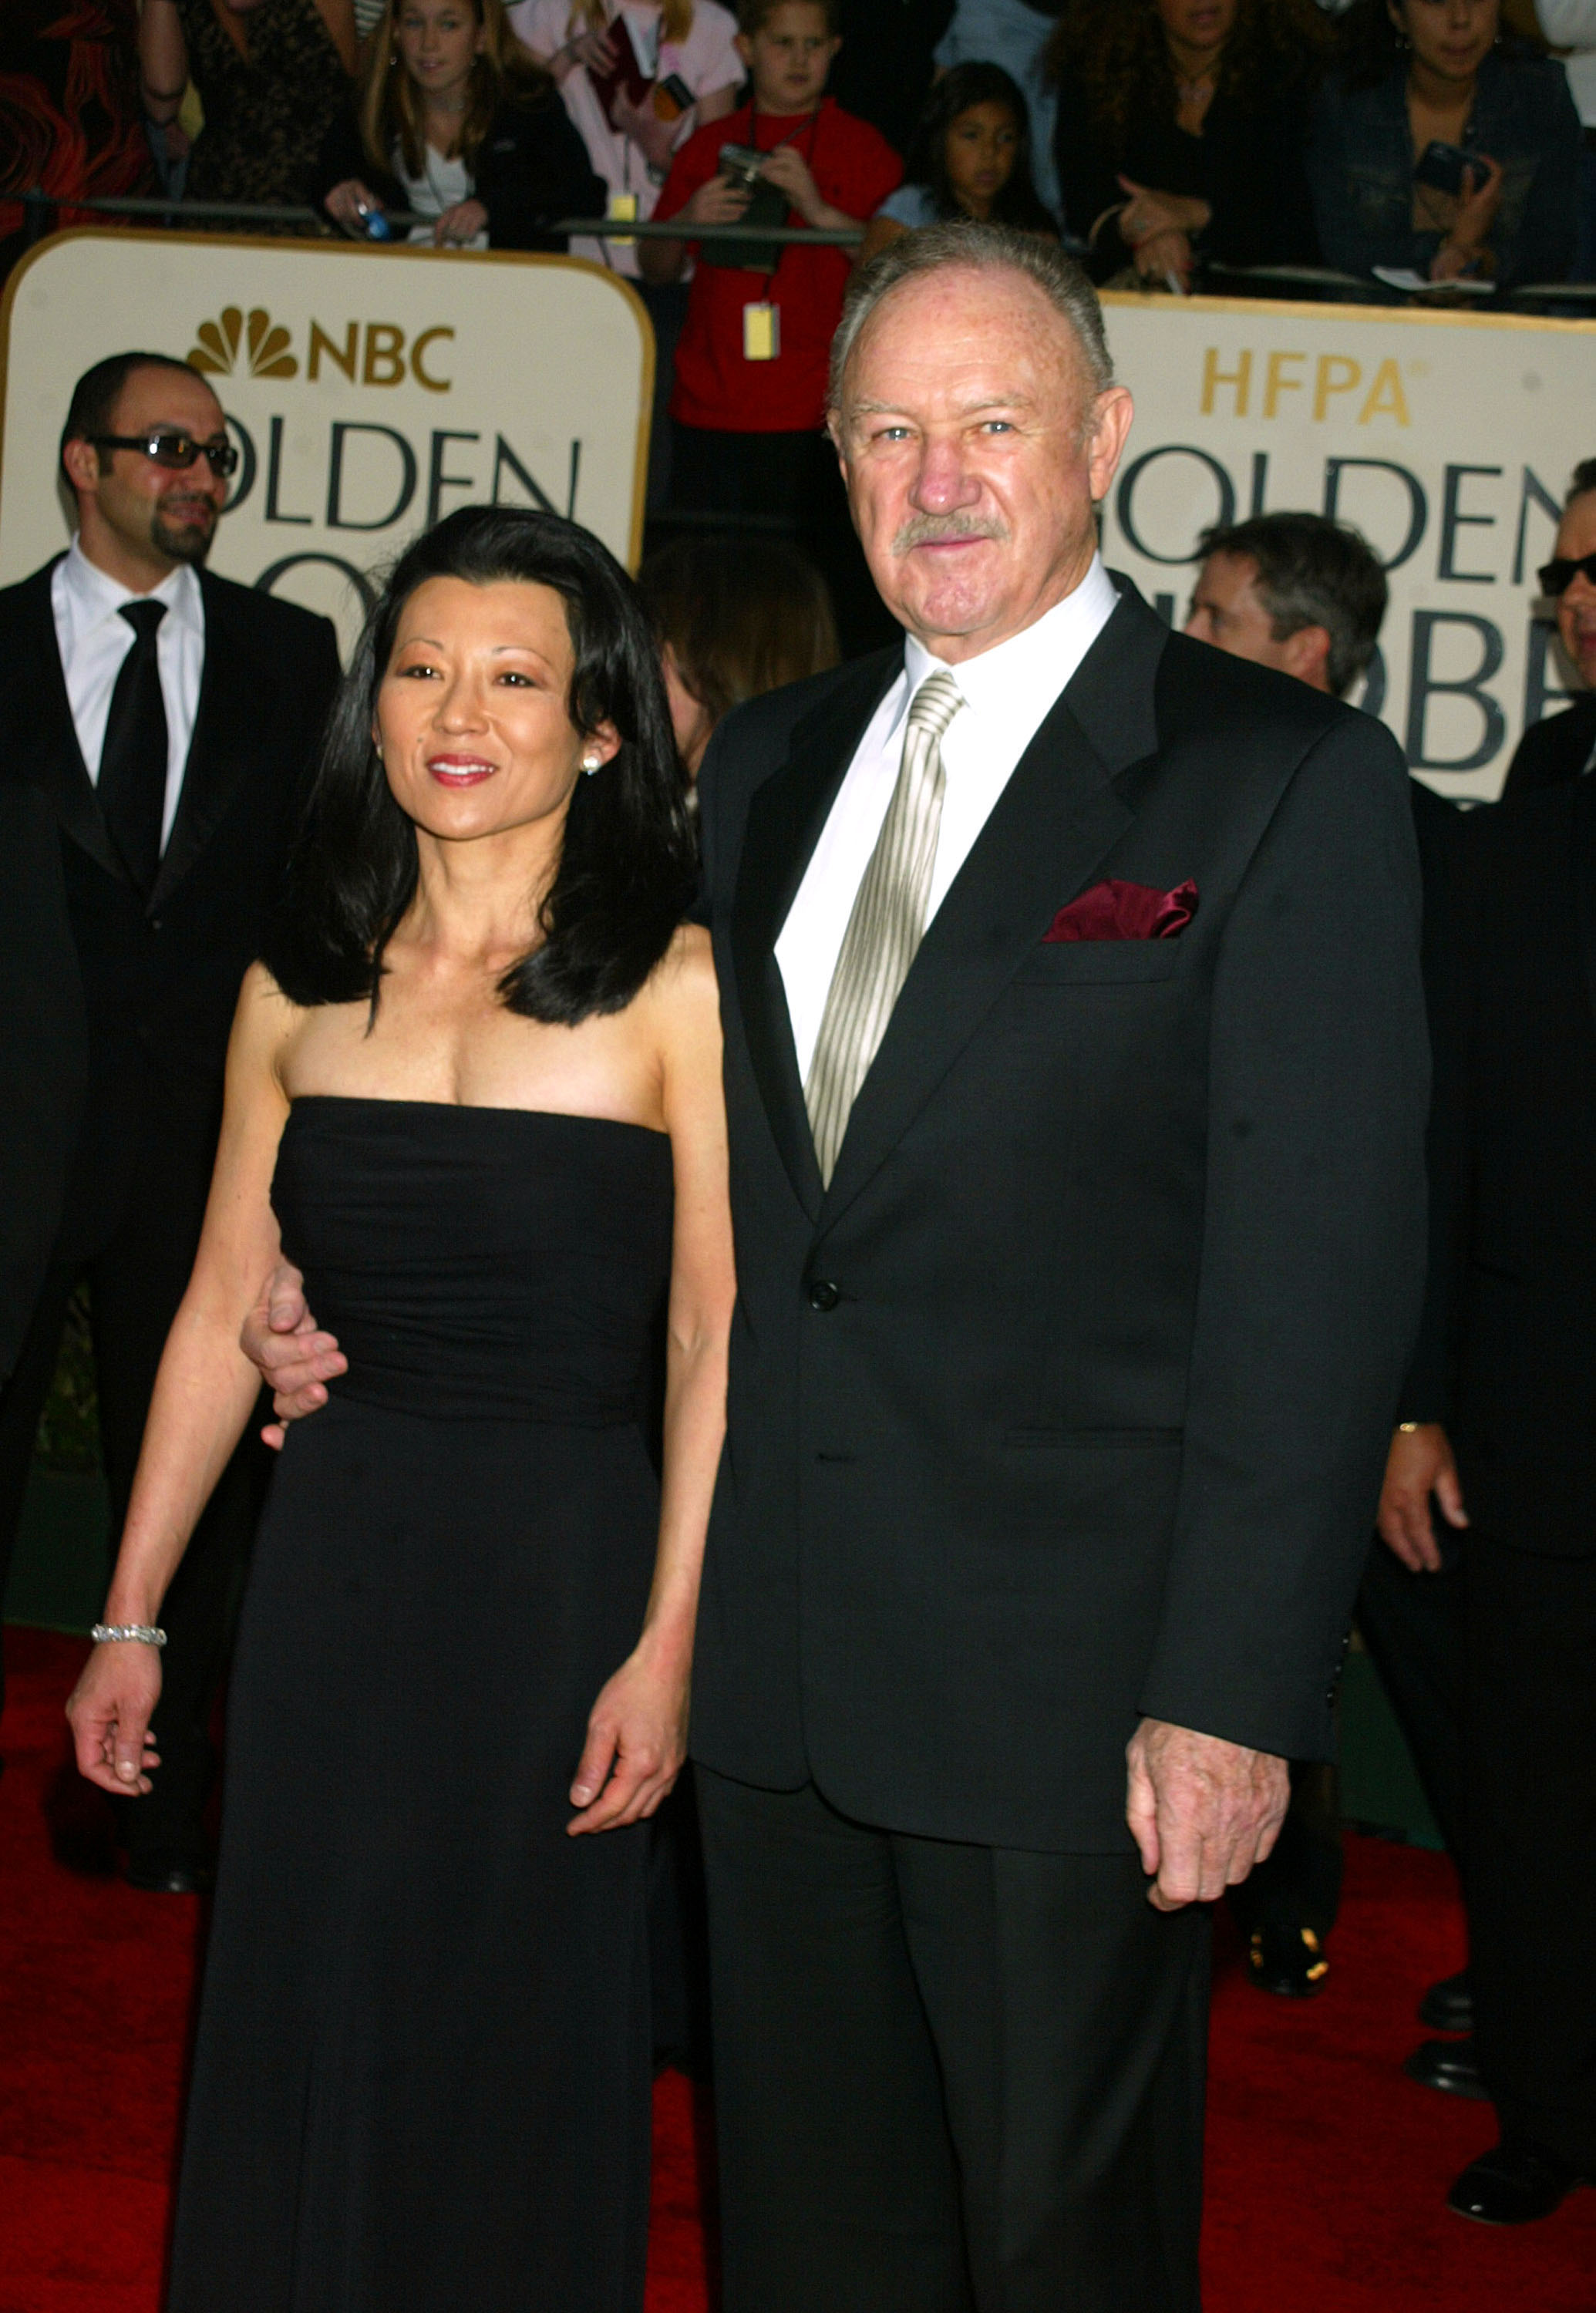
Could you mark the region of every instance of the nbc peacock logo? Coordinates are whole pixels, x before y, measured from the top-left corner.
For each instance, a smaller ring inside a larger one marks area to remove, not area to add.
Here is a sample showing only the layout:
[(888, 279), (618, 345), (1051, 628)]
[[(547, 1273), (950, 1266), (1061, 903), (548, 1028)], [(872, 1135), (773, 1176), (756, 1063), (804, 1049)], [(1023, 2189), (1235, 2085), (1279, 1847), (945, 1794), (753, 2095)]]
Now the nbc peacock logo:
[(253, 378), (289, 379), (298, 375), (298, 361), (290, 350), (290, 330), (272, 323), (269, 312), (258, 306), (246, 314), (239, 307), (228, 306), (216, 320), (204, 321), (196, 330), (197, 341), (185, 358), (189, 365), (202, 374), (226, 376), (245, 374)]

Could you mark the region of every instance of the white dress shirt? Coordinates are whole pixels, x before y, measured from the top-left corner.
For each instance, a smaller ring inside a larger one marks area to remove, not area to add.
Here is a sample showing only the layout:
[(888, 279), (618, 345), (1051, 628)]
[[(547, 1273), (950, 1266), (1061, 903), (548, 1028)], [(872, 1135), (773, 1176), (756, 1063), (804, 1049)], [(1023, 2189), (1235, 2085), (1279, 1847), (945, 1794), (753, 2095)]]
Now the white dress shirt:
[[(940, 743), (947, 785), (927, 915), (928, 927), (1035, 734), (1113, 612), (1119, 596), (1097, 557), (1079, 587), (1020, 633), (949, 670), (966, 700)], [(789, 1006), (800, 1078), (807, 1079), (828, 993), (859, 887), (878, 839), (899, 770), (907, 713), (919, 685), (945, 665), (912, 637), (906, 639), (904, 671), (887, 691), (865, 731), (824, 827), (774, 949)]]
[(90, 562), (76, 539), (51, 575), (51, 603), (58, 650), (76, 736), (92, 782), (98, 782), (110, 702), (119, 673), (136, 639), (133, 628), (119, 614), (121, 604), (151, 598), (167, 605), (156, 638), (157, 662), (168, 731), (168, 762), (161, 842), (163, 852), (174, 822), (197, 713), (204, 664), (205, 627), (202, 593), (194, 568), (181, 564), (147, 596), (139, 596)]

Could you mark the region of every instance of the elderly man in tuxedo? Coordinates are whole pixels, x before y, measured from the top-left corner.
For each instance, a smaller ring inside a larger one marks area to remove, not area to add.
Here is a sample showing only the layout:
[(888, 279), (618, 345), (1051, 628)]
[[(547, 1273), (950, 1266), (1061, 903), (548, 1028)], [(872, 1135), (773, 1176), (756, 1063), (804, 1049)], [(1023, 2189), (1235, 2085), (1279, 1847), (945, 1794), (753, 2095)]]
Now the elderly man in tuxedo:
[[(125, 1509), (159, 1356), (194, 1259), (219, 1125), (225, 1051), (240, 980), (254, 954), (339, 667), (331, 623), (204, 570), (236, 457), (212, 389), (183, 362), (133, 352), (101, 361), (78, 382), (64, 428), (60, 462), (77, 508), (77, 532), (67, 552), (0, 595), (0, 832), (9, 880), (0, 933), (0, 1591), (19, 1518), (33, 1441), (75, 1283), (89, 1277), (102, 1450), (115, 1518)], [(128, 1878), (150, 1889), (192, 1890), (207, 1877), (202, 1816), (209, 1762), (206, 1724), (254, 1499), (246, 1456), (221, 1485), (169, 1601), (159, 1777), (148, 1799), (123, 1803)]]
[[(1418, 959), (1419, 880), (1400, 755), (1381, 729), (1296, 682), (1176, 637), (1098, 558), (1095, 518), (1131, 423), (1089, 285), (1054, 247), (994, 228), (912, 234), (856, 277), (836, 344), (832, 425), (860, 538), (903, 643), (737, 710), (713, 741), (701, 782), (707, 897), (721, 983), (738, 1281), (724, 1461), (710, 1526), (692, 1733), (709, 1876), (727, 2313), (1190, 2313), (1196, 2305), (1207, 1930), (1203, 1907), (1269, 1849), (1286, 1802), (1286, 1759), (1326, 1755), (1335, 1682), (1420, 1292), (1426, 1051)], [(251, 1333), (290, 1412), (314, 1404), (335, 1351), (279, 1277), (274, 1345), (262, 1313)]]

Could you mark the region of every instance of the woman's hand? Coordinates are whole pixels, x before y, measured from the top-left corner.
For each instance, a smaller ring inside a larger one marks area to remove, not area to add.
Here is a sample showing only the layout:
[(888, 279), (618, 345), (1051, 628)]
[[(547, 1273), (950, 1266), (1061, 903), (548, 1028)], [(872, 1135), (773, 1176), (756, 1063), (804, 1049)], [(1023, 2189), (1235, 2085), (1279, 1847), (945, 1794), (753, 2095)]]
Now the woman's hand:
[(608, 34), (585, 29), (572, 37), (547, 60), (547, 66), (558, 84), (561, 84), (577, 66), (585, 66), (602, 78), (614, 67), (615, 57)]
[(750, 203), (750, 192), (724, 174), (719, 174), (699, 187), (673, 220), (684, 225), (735, 223), (741, 219)]
[(1195, 257), (1188, 236), (1179, 229), (1168, 228), (1146, 237), (1137, 244), (1133, 254), (1135, 268), (1142, 280), (1153, 286), (1167, 286), (1173, 279), (1183, 295), (1189, 292), (1195, 268)]
[(618, 89), (613, 101), (615, 119), (623, 135), (638, 146), (651, 167), (663, 171), (668, 167), (682, 125), (679, 118), (668, 121), (661, 119), (654, 110), (650, 97), (646, 96), (642, 103), (634, 106), (622, 89)]
[(323, 205), (328, 215), (348, 233), (357, 237), (364, 236), (366, 215), (381, 211), (384, 205), (359, 180), (341, 180), (327, 194)]
[(1459, 198), (1453, 222), (1430, 265), (1430, 279), (1439, 282), (1456, 279), (1477, 268), (1499, 210), (1504, 183), (1501, 166), (1486, 154), (1470, 155), (1469, 174), (1481, 171), (1479, 180)]
[(604, 1685), (589, 1717), (586, 1738), (569, 1797), (580, 1812), (567, 1825), (570, 1834), (596, 1832), (636, 1822), (653, 1814), (675, 1783), (685, 1758), (691, 1657), (686, 1645), (663, 1643), (646, 1633), (633, 1655)]
[(436, 222), (432, 236), (435, 246), (467, 246), (488, 227), (488, 212), (481, 201), (473, 198), (445, 210)]
[(161, 1764), (148, 1729), (163, 1687), (159, 1651), (154, 1645), (136, 1639), (104, 1642), (94, 1648), (66, 1707), (79, 1772), (101, 1789), (124, 1797), (150, 1792), (149, 1772)]
[(1212, 222), (1212, 206), (1200, 198), (1168, 194), (1146, 188), (1122, 175), (1117, 181), (1131, 198), (1118, 215), (1118, 229), (1125, 245), (1139, 252), (1142, 243), (1156, 235), (1177, 233), (1188, 237), (1204, 229)]

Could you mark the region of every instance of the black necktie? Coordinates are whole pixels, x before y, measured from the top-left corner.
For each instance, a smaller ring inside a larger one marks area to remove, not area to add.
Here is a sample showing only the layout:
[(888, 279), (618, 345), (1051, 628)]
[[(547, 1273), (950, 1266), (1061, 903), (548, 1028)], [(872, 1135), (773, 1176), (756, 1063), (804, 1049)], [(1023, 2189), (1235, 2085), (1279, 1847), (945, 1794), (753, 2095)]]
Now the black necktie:
[(137, 889), (146, 899), (153, 889), (159, 866), (167, 778), (168, 729), (157, 658), (157, 633), (167, 606), (147, 598), (120, 606), (119, 614), (134, 630), (135, 641), (118, 674), (110, 706), (98, 782), (99, 805), (111, 841)]

